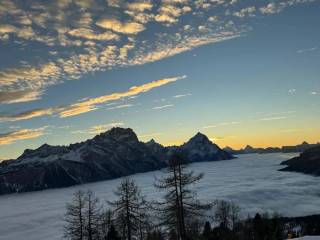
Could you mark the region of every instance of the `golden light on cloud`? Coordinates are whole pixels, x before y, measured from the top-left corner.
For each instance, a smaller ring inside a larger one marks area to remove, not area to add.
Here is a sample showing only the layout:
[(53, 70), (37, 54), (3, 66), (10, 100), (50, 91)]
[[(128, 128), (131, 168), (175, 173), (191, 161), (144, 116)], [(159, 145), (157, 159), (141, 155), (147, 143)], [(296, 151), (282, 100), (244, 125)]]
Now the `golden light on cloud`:
[(122, 122), (114, 122), (107, 124), (103, 124), (95, 125), (91, 127), (88, 129), (81, 130), (77, 130), (72, 132), (74, 134), (98, 134), (106, 131), (111, 128), (116, 127), (122, 126), (125, 124)]
[[(114, 101), (129, 97), (135, 97), (141, 93), (147, 92), (155, 88), (177, 81), (186, 78), (184, 74), (183, 76), (171, 77), (153, 81), (139, 86), (135, 86), (131, 87), (128, 91), (122, 92), (118, 92), (94, 98), (88, 99), (84, 101), (69, 105), (49, 108), (39, 109), (35, 109), (12, 115), (8, 115), (0, 116), (0, 122), (4, 122), (26, 120), (31, 119), (37, 117), (46, 116), (55, 114), (59, 114), (61, 118), (64, 118), (78, 115), (96, 110), (99, 108), (98, 104), (108, 103), (106, 102)], [(109, 110), (114, 109), (124, 108), (134, 106), (129, 104), (124, 104), (113, 108), (109, 108)]]
[(84, 28), (76, 28), (78, 29), (73, 29), (68, 32), (68, 34), (74, 37), (84, 38), (90, 40), (111, 41), (109, 40), (119, 40), (119, 36), (116, 34), (111, 32), (97, 33), (96, 33), (90, 29)]
[(99, 27), (114, 31), (115, 32), (125, 34), (136, 34), (144, 30), (146, 28), (142, 24), (134, 22), (122, 22), (116, 19), (112, 18), (103, 18), (105, 19), (101, 19), (95, 24), (99, 26)]
[(147, 2), (132, 2), (134, 3), (129, 3), (127, 7), (128, 7), (129, 10), (133, 11), (137, 11), (142, 12), (146, 10), (151, 10), (153, 5), (151, 4), (153, 3)]
[(14, 143), (14, 142), (24, 140), (36, 138), (41, 136), (44, 135), (44, 129), (46, 128), (39, 128), (37, 129), (23, 129), (13, 132), (2, 134), (0, 134), (0, 145), (6, 145)]
[(35, 109), (17, 114), (9, 116), (0, 116), (0, 122), (11, 121), (15, 121), (26, 120), (47, 115), (51, 115), (56, 112), (58, 108), (49, 108), (47, 109)]
[(106, 102), (118, 100), (129, 97), (135, 96), (141, 93), (147, 92), (153, 89), (185, 78), (187, 77), (184, 75), (182, 76), (167, 78), (162, 79), (150, 82), (139, 86), (135, 86), (131, 87), (128, 91), (124, 92), (118, 92), (94, 98), (89, 99), (85, 101), (74, 104), (71, 105), (64, 110), (59, 113), (61, 118), (68, 117), (78, 115), (87, 112), (91, 111), (96, 109), (98, 104), (106, 103)]
[(71, 105), (71, 106), (66, 108), (59, 113), (61, 118), (64, 118), (79, 115), (85, 113), (90, 112), (94, 110), (99, 109), (97, 107), (89, 105), (88, 106), (84, 105), (78, 105), (74, 104), (76, 105)]

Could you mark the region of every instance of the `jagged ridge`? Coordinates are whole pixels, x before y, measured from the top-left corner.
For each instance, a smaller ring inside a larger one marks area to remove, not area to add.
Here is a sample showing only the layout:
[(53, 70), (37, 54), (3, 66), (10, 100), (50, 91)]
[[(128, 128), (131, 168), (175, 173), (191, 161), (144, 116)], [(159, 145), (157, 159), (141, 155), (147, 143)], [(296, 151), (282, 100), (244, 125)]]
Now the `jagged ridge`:
[(68, 145), (70, 146), (52, 146), (45, 144), (34, 150), (26, 149), (22, 155), (15, 160), (5, 161), (0, 164), (0, 194), (30, 191), (62, 187), (89, 182), (104, 180), (128, 175), (140, 172), (145, 172), (160, 169), (167, 166), (167, 160), (172, 153), (178, 151), (184, 154), (189, 162), (211, 161), (233, 159), (232, 155), (220, 149), (217, 145), (212, 143), (205, 135), (199, 133), (182, 146), (172, 147), (165, 147), (152, 140), (146, 143), (140, 142), (132, 129), (128, 128), (112, 128), (112, 129), (84, 142)]

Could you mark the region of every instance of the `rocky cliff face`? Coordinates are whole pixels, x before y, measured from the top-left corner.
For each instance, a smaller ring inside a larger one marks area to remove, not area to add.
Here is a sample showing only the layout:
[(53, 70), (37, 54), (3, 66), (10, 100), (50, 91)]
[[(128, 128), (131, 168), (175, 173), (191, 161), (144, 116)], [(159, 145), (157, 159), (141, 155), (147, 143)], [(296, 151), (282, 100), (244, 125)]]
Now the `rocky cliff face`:
[(280, 170), (283, 171), (289, 171), (298, 172), (320, 176), (320, 146), (318, 146), (307, 150), (300, 154), (300, 156), (294, 158), (286, 161), (282, 162), (282, 165), (286, 165), (288, 166)]
[(139, 141), (136, 135), (131, 129), (114, 128), (106, 132), (99, 134), (93, 138), (81, 143), (72, 144), (68, 146), (52, 146), (45, 144), (34, 150), (25, 150), (23, 154), (15, 160), (7, 161), (0, 163), (0, 194), (29, 191), (69, 186), (82, 183), (110, 179), (140, 172), (145, 172), (159, 169), (167, 166), (167, 161), (171, 154), (176, 151), (182, 151), (184, 152), (188, 162), (211, 161), (231, 159), (232, 155), (222, 150), (216, 145), (211, 142), (205, 135), (198, 134), (183, 145), (179, 147), (165, 147), (153, 141), (145, 143)]

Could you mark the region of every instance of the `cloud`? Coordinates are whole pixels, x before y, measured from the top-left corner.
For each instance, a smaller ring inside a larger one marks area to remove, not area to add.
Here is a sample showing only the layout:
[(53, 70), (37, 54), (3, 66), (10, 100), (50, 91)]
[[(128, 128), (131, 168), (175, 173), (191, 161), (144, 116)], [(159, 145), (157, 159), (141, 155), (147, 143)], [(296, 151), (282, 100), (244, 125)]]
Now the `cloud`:
[(297, 50), (297, 53), (300, 54), (308, 52), (310, 52), (318, 50), (318, 47), (311, 47), (313, 48), (309, 48)]
[(185, 94), (181, 94), (173, 96), (173, 98), (181, 98), (193, 95), (191, 93), (187, 93)]
[(159, 110), (173, 107), (175, 106), (172, 104), (166, 104), (168, 105), (156, 106), (158, 107), (153, 107), (152, 110)]
[(132, 11), (144, 12), (146, 10), (151, 10), (153, 6), (152, 3), (148, 2), (135, 2), (131, 3), (128, 3), (127, 8)]
[(248, 17), (253, 17), (255, 16), (256, 8), (255, 6), (251, 6), (251, 7), (244, 8), (239, 11), (233, 13), (234, 16), (241, 18), (247, 17), (250, 16)]
[(135, 86), (131, 87), (128, 91), (122, 92), (116, 92), (111, 94), (98, 97), (89, 99), (85, 101), (73, 104), (68, 107), (64, 110), (59, 113), (61, 118), (68, 117), (78, 115), (82, 113), (88, 112), (97, 109), (99, 104), (106, 103), (112, 101), (118, 100), (129, 97), (138, 95), (138, 94), (147, 92), (155, 88), (186, 78), (186, 76), (181, 76), (177, 77), (166, 78), (150, 82), (139, 86)]
[(155, 17), (155, 21), (163, 23), (172, 24), (178, 22), (178, 19), (183, 12), (181, 9), (173, 5), (165, 4), (159, 8), (158, 13)]
[(229, 136), (221, 136), (209, 138), (210, 141), (213, 142), (224, 141), (224, 140), (237, 138), (237, 136), (231, 135)]
[(46, 109), (35, 109), (27, 111), (22, 112), (17, 114), (11, 115), (0, 115), (0, 122), (18, 121), (22, 120), (26, 120), (31, 119), (37, 117), (45, 116), (47, 115), (51, 115), (58, 111), (59, 108), (50, 108)]
[[(104, 103), (112, 102), (118, 100), (126, 98), (135, 97), (140, 94), (147, 92), (151, 90), (186, 78), (184, 74), (183, 76), (171, 77), (157, 80), (141, 85), (132, 87), (128, 90), (124, 92), (117, 92), (110, 94), (94, 98), (89, 98), (79, 102), (70, 105), (40, 109), (35, 109), (11, 115), (0, 115), (0, 122), (26, 120), (31, 119), (37, 117), (46, 116), (55, 114), (59, 114), (61, 118), (71, 117), (99, 109), (100, 105)], [(125, 105), (120, 105), (113, 108), (109, 108), (109, 110), (114, 109), (127, 107), (131, 107), (133, 105), (127, 104)]]
[(237, 122), (233, 121), (235, 122), (225, 122), (212, 125), (208, 125), (203, 127), (204, 129), (215, 128), (226, 126), (235, 125), (239, 125), (240, 123), (241, 122)]
[(283, 6), (278, 5), (275, 3), (270, 3), (265, 6), (260, 8), (261, 13), (266, 14), (272, 14), (280, 12), (283, 8)]
[(285, 9), (287, 7), (289, 7), (298, 4), (310, 3), (315, 1), (317, 0), (289, 0), (287, 1), (270, 2), (265, 6), (259, 8), (261, 9), (259, 9), (262, 14), (272, 14), (279, 13)]
[(76, 104), (69, 106), (65, 108), (60, 112), (59, 113), (62, 118), (70, 117), (78, 115), (85, 113), (87, 113), (98, 109), (98, 107), (93, 105), (81, 105)]
[(137, 51), (132, 59), (128, 59), (128, 65), (142, 65), (146, 63), (157, 61), (188, 51), (200, 46), (215, 43), (232, 39), (242, 35), (239, 33), (225, 31), (220, 33), (210, 35), (198, 36), (193, 36), (187, 37), (183, 39), (180, 39), (176, 41), (165, 43), (161, 42), (157, 43), (155, 47), (152, 51), (148, 51), (143, 48)]
[(17, 141), (20, 141), (30, 139), (37, 138), (45, 134), (44, 129), (45, 131), (45, 126), (44, 128), (32, 129), (22, 129), (12, 132), (0, 134), (0, 145), (6, 145), (14, 143)]
[[(18, 68), (13, 68), (2, 71), (0, 71), (0, 88), (2, 89), (0, 96), (1, 102), (6, 103), (10, 103), (23, 102), (30, 101), (38, 99), (42, 94), (42, 90), (43, 88), (54, 84), (58, 82), (62, 71), (55, 63), (50, 62), (39, 67), (25, 66)], [(2, 96), (8, 96), (8, 101), (5, 101)]]
[[(27, 49), (32, 44), (39, 44), (39, 49), (49, 52), (27, 63), (0, 70), (0, 87), (3, 94), (8, 93), (10, 100), (4, 102), (11, 103), (31, 101), (41, 98), (48, 87), (69, 80), (79, 79), (86, 73), (149, 63), (173, 56), (206, 44), (212, 44), (241, 36), (250, 29), (241, 20), (237, 20), (234, 16), (239, 17), (277, 13), (287, 7), (304, 3), (312, 2), (315, 0), (296, 0), (269, 2), (263, 6), (259, 4), (246, 6), (245, 4), (233, 15), (239, 1), (214, 0), (210, 1), (166, 0), (160, 2), (148, 1), (134, 1), (110, 0), (103, 1), (85, 0), (34, 1), (32, 5), (28, 6), (17, 1), (5, 0), (0, 2), (0, 41), (10, 41), (13, 45)], [(223, 8), (221, 13), (208, 12), (216, 7)], [(224, 14), (229, 11), (229, 15)]]
[(298, 91), (295, 89), (290, 89), (287, 91), (291, 94), (294, 94)]
[(114, 40), (118, 40), (120, 39), (118, 35), (114, 33), (110, 32), (106, 32), (98, 34), (94, 32), (90, 29), (84, 28), (81, 28), (77, 29), (73, 29), (68, 32), (68, 34), (74, 37), (84, 38), (87, 39), (92, 40), (107, 41)]
[(280, 115), (287, 115), (296, 113), (296, 111), (284, 111), (282, 112), (277, 112), (264, 114), (263, 116), (267, 117), (270, 116), (274, 116), (277, 115), (275, 116)]
[(271, 117), (259, 119), (259, 121), (268, 121), (283, 120), (288, 118), (285, 116), (280, 116), (278, 117)]
[(118, 109), (129, 108), (135, 105), (131, 104), (122, 104), (124, 105), (120, 105), (113, 107), (107, 108), (107, 110), (113, 110)]
[(121, 0), (107, 0), (107, 2), (108, 6), (113, 7), (119, 8), (121, 5)]
[(17, 91), (8, 91), (0, 92), (0, 103), (10, 104), (13, 103), (17, 103), (33, 101), (39, 99), (42, 94), (42, 91), (23, 90), (19, 91), (19, 90)]
[(16, 27), (13, 26), (8, 24), (2, 24), (4, 25), (0, 25), (0, 34), (5, 34), (12, 33), (16, 31)]
[(72, 134), (98, 134), (106, 131), (114, 127), (124, 126), (123, 125), (125, 124), (122, 122), (115, 122), (107, 124), (102, 124), (93, 126), (88, 129), (72, 131)]
[(96, 24), (98, 26), (106, 29), (111, 30), (118, 33), (127, 34), (137, 34), (145, 29), (144, 25), (134, 22), (122, 22), (114, 18), (102, 18), (104, 19), (100, 19)]

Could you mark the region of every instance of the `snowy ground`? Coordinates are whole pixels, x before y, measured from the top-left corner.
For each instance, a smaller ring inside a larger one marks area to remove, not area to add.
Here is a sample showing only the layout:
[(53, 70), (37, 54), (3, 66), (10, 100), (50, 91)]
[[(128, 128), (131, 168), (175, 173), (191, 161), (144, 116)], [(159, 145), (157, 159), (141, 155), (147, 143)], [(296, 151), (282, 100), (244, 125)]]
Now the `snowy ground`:
[[(284, 160), (291, 158), (294, 154), (267, 154), (263, 155), (254, 154), (239, 156), (239, 159), (229, 161), (198, 163), (192, 165), (192, 169), (196, 172), (204, 172), (206, 177), (196, 186), (198, 197), (207, 200), (222, 199), (232, 200), (241, 206), (244, 214), (268, 211), (281, 213), (286, 216), (297, 216), (315, 214), (319, 214), (320, 190), (320, 178), (302, 174), (276, 171), (282, 167), (278, 164)], [(106, 198), (110, 200), (114, 199), (113, 190), (119, 183), (120, 179), (107, 181), (60, 189), (49, 190), (38, 192), (0, 196), (0, 240), (26, 240), (61, 239), (62, 233), (62, 219), (65, 209), (65, 205), (71, 198), (74, 191), (80, 189), (91, 189), (104, 203)], [(133, 175), (135, 180), (150, 200), (160, 198), (161, 194), (154, 189), (153, 184), (156, 176), (160, 177), (163, 172), (158, 171), (149, 173)], [(306, 240), (315, 240), (312, 237)]]

